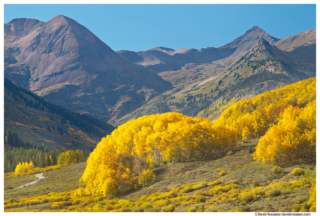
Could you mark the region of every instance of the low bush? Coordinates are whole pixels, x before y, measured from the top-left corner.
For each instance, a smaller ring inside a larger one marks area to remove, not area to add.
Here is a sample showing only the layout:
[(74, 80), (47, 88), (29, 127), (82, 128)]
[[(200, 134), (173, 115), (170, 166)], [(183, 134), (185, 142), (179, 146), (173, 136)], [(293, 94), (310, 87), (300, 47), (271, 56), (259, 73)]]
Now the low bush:
[(281, 194), (288, 194), (292, 193), (292, 189), (286, 188), (282, 189), (281, 190)]
[(198, 203), (202, 203), (206, 202), (206, 198), (201, 195), (197, 195), (196, 198), (196, 202)]
[(63, 205), (63, 203), (61, 202), (54, 202), (51, 204), (51, 208), (54, 209), (60, 209)]
[(175, 206), (171, 204), (170, 205), (162, 207), (162, 211), (165, 212), (173, 212), (175, 208)]
[(228, 173), (224, 170), (222, 170), (219, 172), (219, 176), (223, 176), (227, 174)]
[(204, 212), (218, 212), (218, 209), (215, 207), (211, 207), (207, 208)]
[(247, 205), (241, 210), (244, 212), (249, 212), (251, 208), (249, 208), (251, 207)]
[(301, 205), (298, 205), (296, 204), (292, 206), (292, 212), (299, 212), (301, 208)]
[(295, 176), (304, 175), (305, 171), (301, 168), (296, 168), (290, 172), (289, 175), (291, 176)]
[(193, 189), (196, 190), (198, 190), (206, 187), (209, 185), (205, 182), (203, 182), (199, 184), (194, 186)]
[(230, 156), (234, 153), (232, 151), (228, 151), (230, 152), (226, 152), (228, 153), (225, 155)]
[(187, 187), (181, 190), (182, 193), (188, 193), (194, 191), (194, 189), (190, 186)]
[(133, 210), (133, 212), (144, 212), (144, 208), (142, 207), (134, 207)]
[(225, 183), (227, 184), (239, 184), (239, 180), (237, 179), (233, 179), (235, 180), (231, 180), (227, 182)]
[(132, 210), (128, 207), (122, 207), (121, 209), (120, 207), (120, 212), (132, 212)]
[(299, 196), (294, 199), (294, 203), (298, 204), (302, 204), (304, 202), (308, 200), (308, 197), (303, 196)]
[(265, 194), (266, 189), (262, 187), (257, 187), (253, 189), (252, 188), (251, 193), (252, 191), (255, 197), (259, 195), (262, 196), (266, 195)]
[(207, 184), (209, 185), (207, 186), (214, 186), (222, 183), (221, 180), (216, 180)]
[(9, 203), (18, 202), (13, 198), (9, 198), (8, 202), (9, 200)]
[(260, 182), (258, 180), (254, 179), (252, 182), (253, 185), (256, 186), (260, 186)]
[(267, 191), (266, 190), (266, 195), (269, 196), (271, 196), (272, 197), (281, 195), (281, 190), (277, 187), (272, 187), (272, 188)]
[(73, 202), (73, 205), (76, 205), (80, 203), (81, 201), (78, 199), (74, 199), (76, 200), (73, 200), (72, 204)]
[(187, 212), (196, 212), (198, 210), (194, 207), (189, 207), (187, 210)]
[(243, 193), (239, 196), (242, 201), (246, 203), (253, 201), (255, 198), (254, 194), (251, 192), (246, 192), (248, 193)]
[(281, 173), (281, 169), (280, 166), (275, 166), (272, 168), (272, 172), (276, 174), (280, 174)]

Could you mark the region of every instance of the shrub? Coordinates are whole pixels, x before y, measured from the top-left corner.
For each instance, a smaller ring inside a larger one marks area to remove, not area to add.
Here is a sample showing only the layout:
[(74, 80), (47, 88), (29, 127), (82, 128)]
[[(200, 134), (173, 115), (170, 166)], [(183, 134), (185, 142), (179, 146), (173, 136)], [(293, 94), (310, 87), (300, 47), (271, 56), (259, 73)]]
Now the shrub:
[(195, 193), (194, 194), (193, 196), (201, 195), (204, 196), (208, 196), (208, 194), (209, 196), (208, 191), (199, 191)]
[(267, 196), (272, 196), (272, 197), (281, 195), (281, 190), (280, 189), (276, 187), (272, 187), (271, 189), (266, 192)]
[(196, 212), (198, 210), (194, 207), (189, 207), (187, 210), (187, 212)]
[(308, 203), (308, 204), (310, 207), (310, 212), (315, 212), (316, 210), (316, 183), (312, 184), (312, 186), (309, 191), (310, 197)]
[(153, 207), (153, 205), (149, 202), (145, 202), (147, 203), (144, 203), (140, 206), (143, 207), (144, 209), (148, 209)]
[(292, 212), (299, 212), (300, 208), (301, 210), (301, 205), (296, 205), (298, 204), (292, 206)]
[(214, 186), (220, 184), (221, 184), (221, 180), (216, 180), (207, 184), (209, 185), (207, 186)]
[(128, 207), (123, 207), (119, 210), (122, 212), (132, 212), (132, 210)]
[(308, 202), (304, 202), (302, 205), (302, 207), (306, 209), (310, 209), (310, 204), (309, 206)]
[(252, 154), (253, 153), (253, 149), (252, 146), (249, 146), (247, 152), (248, 154)]
[(230, 198), (237, 198), (239, 195), (239, 193), (232, 193), (230, 196)]
[(133, 212), (144, 212), (144, 208), (142, 207), (134, 207), (133, 210)]
[(306, 172), (301, 168), (296, 168), (290, 172), (289, 175), (293, 176), (297, 176), (302, 175)]
[(200, 203), (205, 202), (206, 202), (206, 198), (201, 195), (197, 195), (199, 196), (196, 196), (196, 202), (198, 203), (202, 202)]
[(228, 184), (230, 185), (226, 185), (222, 187), (221, 186), (217, 186), (209, 190), (209, 193), (213, 194), (217, 194), (221, 192), (227, 192), (231, 190), (232, 189), (239, 189), (240, 187), (239, 185), (235, 184)]
[(160, 201), (156, 201), (155, 204), (160, 208), (169, 204), (170, 203), (169, 200), (158, 200)]
[(223, 169), (219, 168), (214, 171), (218, 172), (223, 171), (221, 170)]
[(308, 212), (308, 210), (306, 208), (302, 207), (299, 212)]
[(205, 212), (218, 212), (217, 208), (215, 207), (210, 207), (206, 209)]
[(247, 203), (253, 201), (255, 198), (253, 193), (251, 192), (246, 192), (248, 193), (244, 193), (240, 195), (240, 199), (245, 202)]
[(234, 153), (232, 151), (228, 151), (230, 152), (226, 152), (228, 153), (225, 155), (230, 156)]
[(61, 202), (53, 202), (51, 205), (52, 210), (53, 209), (57, 209), (61, 208), (62, 204)]
[(246, 205), (243, 209), (242, 211), (245, 212), (249, 212), (250, 210), (250, 206)]
[(207, 187), (208, 184), (205, 182), (203, 182), (193, 187), (195, 191), (196, 190), (197, 190)]
[(83, 202), (81, 206), (84, 207), (90, 204), (88, 203), (90, 202), (86, 201), (84, 202)]
[(74, 199), (76, 200), (73, 200), (72, 204), (73, 202), (73, 205), (76, 205), (80, 203), (81, 201), (78, 199)]
[(47, 198), (45, 198), (41, 200), (41, 203), (48, 203), (49, 201), (49, 199)]
[(95, 198), (94, 199), (95, 204), (96, 203), (103, 200), (105, 198), (101, 197), (97, 197)]
[(188, 193), (194, 191), (194, 189), (190, 186), (187, 187), (181, 190), (182, 193)]
[(9, 203), (18, 202), (13, 198), (9, 198)]
[(162, 211), (165, 212), (173, 212), (175, 208), (174, 205), (170, 204), (170, 205), (162, 207)]
[(261, 183), (257, 180), (255, 178), (252, 182), (253, 185), (255, 186), (259, 186), (260, 184)]
[(217, 194), (221, 191), (222, 187), (221, 186), (217, 186), (209, 190), (209, 193), (213, 194)]
[(228, 173), (224, 170), (221, 170), (219, 174), (219, 176), (223, 176), (227, 174)]
[(233, 179), (235, 180), (231, 180), (227, 182), (225, 183), (227, 184), (239, 184), (239, 180), (237, 179)]
[(299, 196), (294, 199), (294, 203), (299, 204), (300, 204), (308, 200), (308, 197)]
[(141, 196), (139, 200), (144, 202), (146, 200), (147, 196), (146, 195), (142, 195), (144, 196)]
[(281, 169), (280, 166), (275, 166), (272, 168), (272, 172), (276, 174), (280, 174), (281, 173)]
[(109, 204), (104, 208), (108, 211), (110, 211), (114, 209), (112, 205)]
[(253, 191), (255, 198), (257, 195), (264, 196), (265, 194), (265, 188), (261, 187), (257, 187), (257, 188), (252, 189), (252, 193)]
[(281, 189), (281, 194), (288, 194), (292, 193), (292, 189), (286, 188), (288, 189)]
[(228, 202), (230, 200), (226, 197), (221, 197), (220, 201), (221, 203)]

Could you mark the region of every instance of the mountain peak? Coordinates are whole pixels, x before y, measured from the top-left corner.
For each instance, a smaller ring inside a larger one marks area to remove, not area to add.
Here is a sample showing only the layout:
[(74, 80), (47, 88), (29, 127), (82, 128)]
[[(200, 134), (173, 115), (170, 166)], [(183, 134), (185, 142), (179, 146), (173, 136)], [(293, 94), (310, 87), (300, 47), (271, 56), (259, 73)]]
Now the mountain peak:
[(168, 48), (167, 47), (163, 47), (159, 46), (160, 47), (156, 47), (149, 50), (161, 50), (170, 51), (174, 51), (174, 49)]
[(59, 15), (49, 20), (46, 24), (75, 24), (78, 23), (74, 20), (66, 16), (62, 15)]
[[(263, 39), (269, 43), (272, 44), (276, 43), (279, 39), (275, 38), (271, 36), (267, 33), (257, 26), (254, 26), (248, 30), (242, 35), (231, 42), (227, 44), (220, 48), (236, 48), (236, 50), (231, 56), (231, 57), (235, 57), (245, 53), (247, 52), (256, 46), (260, 39)], [(264, 41), (260, 42), (263, 43), (263, 42)]]
[(260, 33), (260, 31), (264, 32), (261, 28), (257, 26), (253, 26), (253, 27), (247, 30), (246, 33), (257, 31), (259, 31)]
[(4, 29), (5, 37), (8, 36), (12, 36), (19, 37), (24, 36), (28, 34), (32, 31), (41, 26), (44, 25), (44, 22), (42, 22), (36, 19), (24, 18), (17, 18), (15, 19), (14, 19), (4, 25)]

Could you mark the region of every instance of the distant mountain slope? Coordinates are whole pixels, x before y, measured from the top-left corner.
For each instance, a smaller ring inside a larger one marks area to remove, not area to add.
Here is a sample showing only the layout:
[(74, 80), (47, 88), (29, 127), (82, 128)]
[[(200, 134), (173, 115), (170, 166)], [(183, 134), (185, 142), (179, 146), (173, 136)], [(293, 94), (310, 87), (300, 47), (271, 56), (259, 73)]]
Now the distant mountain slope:
[(291, 51), (297, 47), (308, 46), (316, 43), (316, 30), (309, 30), (290, 36), (291, 37), (284, 38), (276, 42), (274, 45), (281, 49), (285, 51)]
[(92, 146), (94, 148), (98, 140), (112, 132), (113, 126), (92, 117), (71, 112), (48, 102), (33, 93), (14, 84), (9, 80), (5, 78), (5, 89), (4, 93), (5, 103), (4, 105), (5, 129), (11, 129), (18, 132), (19, 136), (34, 143), (34, 144), (39, 145), (43, 144), (49, 148), (58, 150), (73, 149), (81, 149), (88, 152)]
[[(260, 39), (254, 48), (225, 70), (209, 78), (187, 85), (181, 86), (177, 85), (175, 89), (153, 99), (136, 110), (119, 119), (115, 124), (121, 124), (131, 119), (150, 114), (174, 111), (193, 116), (201, 112), (200, 117), (208, 117), (209, 115), (215, 118), (220, 115), (222, 110), (239, 99), (252, 97), (256, 95), (290, 83), (316, 76), (315, 65), (315, 53), (313, 48), (308, 46), (303, 48), (307, 53), (307, 48), (312, 51), (307, 56), (305, 61), (303, 58), (298, 58), (299, 50), (289, 52), (281, 50), (275, 46), (271, 45), (265, 39)], [(167, 74), (161, 73), (165, 78), (174, 79)], [(218, 109), (212, 109), (208, 112), (209, 107), (215, 107)], [(214, 114), (209, 112), (217, 112)]]
[(208, 63), (222, 59), (227, 58), (236, 58), (244, 54), (253, 48), (257, 43), (259, 39), (263, 38), (272, 44), (278, 41), (279, 39), (273, 37), (268, 34), (258, 27), (254, 26), (242, 35), (231, 42), (225, 45), (218, 48), (211, 47), (199, 49), (200, 50), (192, 49), (187, 49), (181, 48), (177, 50), (169, 49), (171, 48), (158, 47), (145, 51), (138, 52), (126, 51), (123, 50), (116, 52), (121, 56), (129, 62), (144, 66), (149, 69), (157, 73), (165, 71), (174, 71), (179, 70), (185, 65), (191, 63), (201, 64)]
[[(155, 74), (139, 66), (130, 63), (122, 58), (86, 28), (70, 18), (60, 15), (44, 23), (26, 19), (15, 19), (5, 25), (5, 76), (17, 84), (27, 88), (51, 102), (76, 112), (88, 114), (105, 121), (119, 117), (136, 108), (156, 95), (172, 88), (171, 84)], [(11, 29), (19, 29), (18, 33)]]
[[(219, 101), (214, 101), (209, 107), (215, 107), (220, 102), (218, 109), (211, 109), (212, 112), (219, 111), (214, 115), (205, 111), (199, 114), (203, 117), (210, 115), (214, 118), (213, 119), (221, 113), (221, 107), (225, 105), (224, 109), (229, 106), (227, 103), (233, 98), (241, 99), (242, 98), (249, 98), (261, 93), (272, 90), (280, 86), (281, 86), (316, 76), (315, 63), (315, 58), (308, 59), (308, 61), (297, 57), (294, 52), (286, 52), (281, 50), (276, 47), (271, 45), (266, 40), (261, 39), (256, 47), (250, 51), (233, 65), (224, 72), (221, 75), (215, 82), (218, 82), (217, 88), (223, 93)], [(315, 56), (315, 52), (311, 52), (309, 56)]]

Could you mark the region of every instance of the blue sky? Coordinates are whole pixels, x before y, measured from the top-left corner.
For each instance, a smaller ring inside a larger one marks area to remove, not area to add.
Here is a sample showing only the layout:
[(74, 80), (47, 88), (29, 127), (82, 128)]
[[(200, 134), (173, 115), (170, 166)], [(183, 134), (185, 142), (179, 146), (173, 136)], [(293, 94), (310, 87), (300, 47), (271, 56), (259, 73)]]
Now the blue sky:
[(116, 51), (121, 50), (144, 51), (159, 46), (169, 47), (175, 49), (182, 48), (194, 48), (219, 47), (231, 41), (242, 34), (248, 29), (255, 25), (257, 25), (271, 35), (278, 38), (283, 38), (304, 31), (316, 28), (316, 5), (310, 5), (197, 5), (64, 5), (38, 5), (34, 4), (30, 5), (7, 5), (4, 6), (4, 21), (6, 23), (15, 18), (34, 18), (45, 22), (58, 15), (65, 15), (75, 20), (86, 27), (114, 50)]

